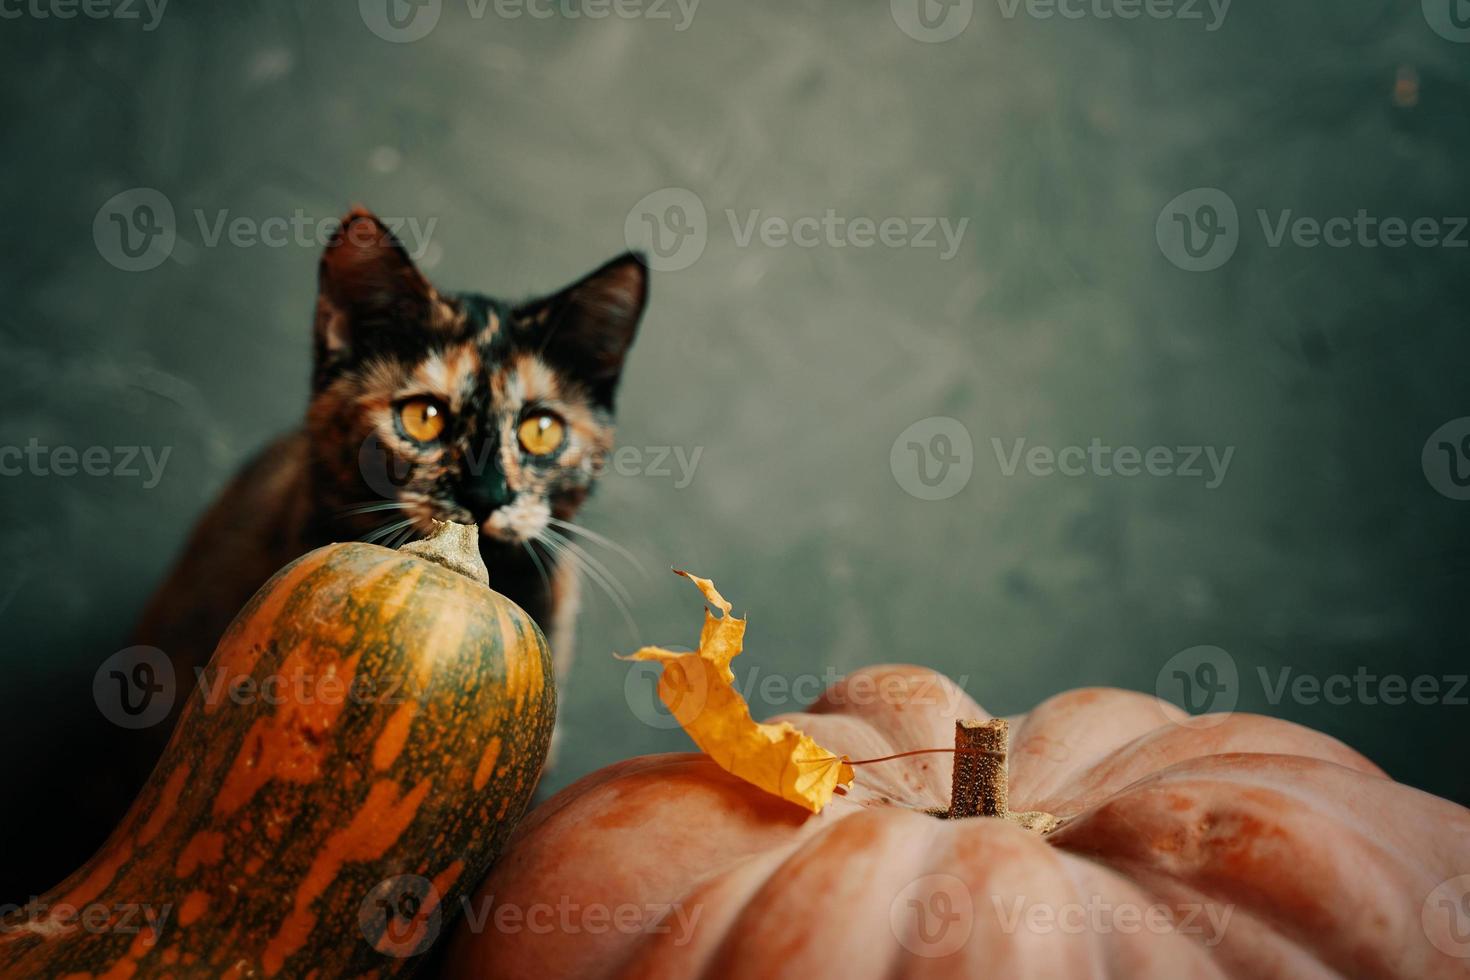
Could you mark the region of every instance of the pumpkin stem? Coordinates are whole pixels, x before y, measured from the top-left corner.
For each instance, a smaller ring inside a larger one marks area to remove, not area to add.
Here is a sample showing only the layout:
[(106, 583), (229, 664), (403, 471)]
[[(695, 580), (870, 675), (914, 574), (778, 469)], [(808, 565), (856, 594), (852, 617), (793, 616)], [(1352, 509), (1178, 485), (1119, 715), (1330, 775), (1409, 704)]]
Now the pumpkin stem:
[(997, 817), (1033, 832), (1044, 835), (1062, 825), (1063, 819), (1044, 811), (1011, 811), (1008, 805), (1008, 722), (1001, 718), (987, 721), (957, 720), (950, 810), (930, 810), (932, 815), (946, 819), (977, 817)]
[(489, 583), (489, 574), (479, 550), (478, 530), (472, 526), (436, 520), (430, 533), (426, 538), (401, 546), (400, 551), (446, 567), (488, 587)]
[(988, 721), (962, 720), (956, 722), (951, 804), (948, 815), (950, 819), (978, 816), (1004, 817), (1008, 812), (1008, 782), (1007, 759), (1008, 724), (1003, 718)]

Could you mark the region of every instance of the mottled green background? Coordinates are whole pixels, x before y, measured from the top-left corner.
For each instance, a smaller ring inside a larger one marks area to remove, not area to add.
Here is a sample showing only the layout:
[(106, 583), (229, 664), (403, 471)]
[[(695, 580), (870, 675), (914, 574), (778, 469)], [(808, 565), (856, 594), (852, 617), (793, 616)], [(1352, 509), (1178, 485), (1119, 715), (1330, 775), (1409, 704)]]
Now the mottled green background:
[[(84, 812), (113, 735), (93, 704), (90, 686), (193, 521), (247, 453), (299, 418), (305, 405), (316, 246), (208, 246), (193, 215), (333, 217), (354, 202), (435, 224), (424, 265), (440, 283), (516, 294), (559, 285), (624, 248), (624, 219), (645, 195), (669, 186), (693, 191), (709, 213), (707, 248), (691, 267), (659, 273), (621, 401), (623, 444), (703, 453), (687, 487), (654, 473), (608, 477), (584, 523), (631, 548), (648, 572), (602, 553), (631, 596), (632, 629), (604, 595), (588, 595), (574, 677), (564, 693), (565, 749), (553, 786), (628, 754), (685, 748), (683, 734), (649, 723), (649, 682), (609, 656), (644, 642), (692, 643), (701, 605), (669, 565), (709, 574), (752, 619), (744, 675), (758, 715), (795, 707), (786, 691), (874, 661), (913, 660), (951, 672), (992, 711), (1015, 712), (1063, 688), (1102, 683), (1151, 691), (1177, 652), (1214, 644), (1238, 665), (1237, 707), (1294, 719), (1346, 739), (1403, 781), (1467, 802), (1466, 706), (1272, 702), (1257, 671), (1441, 678), (1466, 673), (1467, 503), (1436, 492), (1420, 461), (1431, 432), (1469, 413), (1466, 248), (1269, 247), (1255, 213), (1433, 218), (1470, 214), (1470, 47), (1432, 31), (1418, 1), (1236, 2), (1213, 32), (1206, 20), (1007, 17), (999, 0), (980, 0), (964, 33), (942, 44), (905, 35), (886, 2), (702, 2), (683, 31), (680, 18), (513, 18), (446, 0), (437, 27), (413, 44), (375, 37), (354, 3), (174, 3), (158, 22), (23, 17), (0, 21), (5, 196), (0, 444), (172, 446), (164, 480), (24, 475), (0, 479), (0, 609), (6, 754), (4, 899), (44, 885), (95, 845), (99, 819)], [(991, 439), (1057, 448), (1098, 438), (1111, 445), (1236, 447), (1226, 480), (1002, 475)], [(960, 249), (741, 246), (725, 211), (803, 216), (969, 218)], [(1183, 272), (1155, 244), (1155, 222), (1173, 197), (1200, 186), (1223, 189), (1240, 209), (1238, 251), (1214, 272)], [(112, 195), (137, 186), (162, 191), (178, 214), (178, 241), (168, 261), (146, 273), (115, 269), (94, 243), (93, 218)], [(928, 502), (907, 494), (890, 468), (890, 447), (905, 428), (932, 415), (957, 418), (974, 440), (973, 477), (955, 497)]]

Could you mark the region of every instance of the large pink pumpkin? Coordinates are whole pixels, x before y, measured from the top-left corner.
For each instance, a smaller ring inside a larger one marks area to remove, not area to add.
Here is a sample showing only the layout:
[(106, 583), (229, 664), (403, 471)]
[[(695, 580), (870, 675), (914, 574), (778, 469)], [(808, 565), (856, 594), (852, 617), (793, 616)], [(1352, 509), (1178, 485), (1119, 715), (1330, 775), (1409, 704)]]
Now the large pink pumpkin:
[[(1285, 721), (1245, 714), (1195, 719), (1152, 697), (1105, 688), (1062, 693), (1011, 722), (1009, 795), (1012, 809), (1048, 811), (1064, 822), (1045, 836), (999, 818), (936, 819), (950, 801), (952, 755), (923, 755), (859, 767), (854, 787), (815, 817), (724, 773), (702, 754), (670, 754), (631, 759), (590, 775), (549, 800), (523, 822), (452, 941), (447, 965), (451, 977), (823, 978), (949, 977), (1290, 978), (1337, 976), (1423, 978), (1470, 977), (1470, 923), (1461, 891), (1469, 891), (1470, 811), (1397, 782), (1335, 739)], [(857, 760), (954, 743), (956, 720), (991, 717), (948, 679), (920, 667), (884, 666), (864, 670), (829, 689), (806, 713), (784, 716), (831, 750)]]

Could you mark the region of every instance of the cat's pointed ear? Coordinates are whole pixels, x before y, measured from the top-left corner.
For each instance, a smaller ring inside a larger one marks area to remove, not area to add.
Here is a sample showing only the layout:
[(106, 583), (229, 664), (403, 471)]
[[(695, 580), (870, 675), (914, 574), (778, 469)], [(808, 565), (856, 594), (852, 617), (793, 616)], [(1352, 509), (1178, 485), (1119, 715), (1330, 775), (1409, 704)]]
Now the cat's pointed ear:
[(363, 332), (398, 323), (422, 323), (433, 300), (434, 289), (420, 273), (397, 238), (374, 214), (359, 206), (344, 217), (326, 247), (320, 262), (315, 334), (315, 345), (319, 365), (346, 356)]
[(572, 285), (551, 296), (526, 303), (515, 310), (515, 321), (528, 335), (528, 342), (587, 386), (609, 408), (648, 299), (649, 277), (646, 262), (641, 254), (629, 252), (615, 258)]

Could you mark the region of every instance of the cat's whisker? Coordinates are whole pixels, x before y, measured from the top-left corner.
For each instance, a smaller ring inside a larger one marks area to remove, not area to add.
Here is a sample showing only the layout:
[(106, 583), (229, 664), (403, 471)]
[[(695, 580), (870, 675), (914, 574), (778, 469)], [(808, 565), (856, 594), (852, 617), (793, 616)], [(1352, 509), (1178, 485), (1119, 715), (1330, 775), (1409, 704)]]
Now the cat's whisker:
[(355, 516), (363, 514), (389, 510), (400, 510), (407, 509), (411, 504), (400, 501), (389, 501), (356, 505), (343, 508), (337, 512), (339, 516)]
[(408, 527), (399, 532), (387, 546), (396, 550), (417, 536), (419, 531), (416, 521), (412, 521)]
[(636, 642), (641, 642), (641, 634), (627, 604), (609, 584), (589, 566), (576, 553), (565, 547), (565, 541), (556, 539), (544, 531), (534, 539), (546, 545), (555, 555), (568, 561), (574, 570), (580, 573), (604, 592), (609, 598), (620, 613)]
[(552, 517), (548, 517), (548, 522), (557, 528), (573, 532), (582, 536), (594, 543), (604, 546), (629, 562), (645, 579), (649, 576), (645, 567), (637, 557), (627, 548), (607, 537), (573, 522)]
[(406, 528), (411, 528), (415, 523), (414, 517), (387, 524), (362, 536), (359, 540), (369, 543), (374, 543), (380, 540), (399, 533)]
[(583, 548), (570, 538), (553, 530), (552, 534), (559, 538), (560, 542), (573, 551), (592, 568), (602, 575), (608, 582), (616, 588), (626, 603), (632, 604), (631, 594), (616, 576), (600, 561), (591, 555)]
[(527, 553), (538, 572), (545, 588), (550, 595), (551, 587), (547, 573), (544, 564), (541, 559), (537, 554), (533, 546), (533, 542), (529, 542), (522, 540), (521, 544), (523, 548)]

